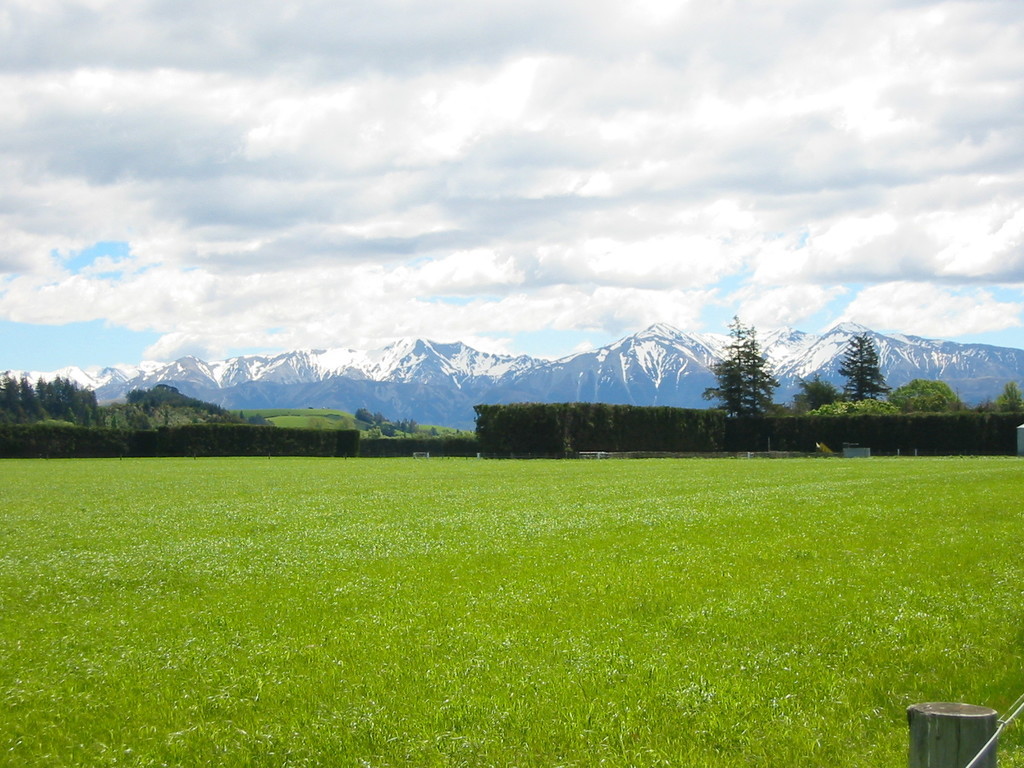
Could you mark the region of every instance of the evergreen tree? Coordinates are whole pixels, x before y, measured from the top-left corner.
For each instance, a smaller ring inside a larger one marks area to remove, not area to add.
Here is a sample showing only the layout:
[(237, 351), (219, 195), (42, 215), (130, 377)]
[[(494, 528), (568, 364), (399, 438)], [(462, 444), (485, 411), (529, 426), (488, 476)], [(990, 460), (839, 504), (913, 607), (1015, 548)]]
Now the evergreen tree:
[(36, 393), (41, 406), (48, 418), (86, 425), (91, 421), (90, 415), (82, 409), (79, 396), (80, 391), (76, 384), (67, 378), (58, 377), (51, 382), (40, 380), (36, 386)]
[(86, 426), (91, 426), (98, 423), (100, 419), (100, 412), (95, 392), (89, 389), (76, 386), (70, 382), (72, 387), (71, 398), (71, 406), (74, 413), (76, 423)]
[(794, 409), (799, 413), (805, 413), (835, 402), (841, 398), (841, 391), (831, 382), (823, 380), (816, 373), (813, 378), (808, 380), (801, 379), (798, 384), (800, 390), (798, 394), (794, 396)]
[(18, 382), (7, 373), (0, 384), (0, 410), (1, 420), (6, 423), (21, 423), (24, 415), (21, 409), (20, 400), (20, 391)]
[(44, 419), (46, 415), (42, 408), (33, 386), (26, 377), (22, 377), (18, 383), (20, 407), (23, 417), (23, 421), (30, 423)]
[(718, 386), (706, 389), (702, 396), (708, 400), (718, 400), (730, 416), (747, 416), (763, 414), (770, 408), (774, 391), (778, 386), (778, 382), (770, 372), (768, 362), (761, 354), (754, 327), (743, 325), (737, 316), (729, 326), (732, 341), (723, 360), (713, 366), (712, 370), (718, 381)]
[(878, 354), (874, 344), (867, 333), (861, 333), (851, 338), (845, 356), (840, 365), (838, 372), (847, 379), (844, 389), (844, 397), (851, 401), (859, 401), (869, 399), (878, 399), (890, 391), (881, 372)]
[(143, 410), (145, 414), (159, 424), (169, 426), (175, 412), (180, 412), (177, 420), (193, 423), (215, 421), (230, 423), (238, 423), (244, 420), (240, 417), (215, 404), (197, 399), (181, 393), (176, 387), (164, 384), (158, 384), (148, 390), (133, 390), (126, 394), (126, 403), (130, 406), (135, 406)]
[(64, 421), (83, 426), (91, 426), (99, 420), (99, 409), (94, 392), (78, 385), (70, 379), (59, 377), (50, 382), (40, 379), (34, 386), (26, 377), (16, 381), (8, 373), (0, 382), (0, 423), (31, 423), (47, 419)]

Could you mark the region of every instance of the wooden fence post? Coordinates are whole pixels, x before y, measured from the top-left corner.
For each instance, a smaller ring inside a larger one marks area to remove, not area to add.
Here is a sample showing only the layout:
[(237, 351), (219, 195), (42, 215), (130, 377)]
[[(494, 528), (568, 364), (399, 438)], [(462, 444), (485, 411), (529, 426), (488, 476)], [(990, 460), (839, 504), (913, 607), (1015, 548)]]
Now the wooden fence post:
[[(952, 703), (924, 703), (911, 706), (907, 710), (910, 732), (909, 768), (965, 768), (997, 731), (998, 713), (990, 708), (966, 704)], [(994, 742), (973, 768), (996, 768), (996, 744)]]

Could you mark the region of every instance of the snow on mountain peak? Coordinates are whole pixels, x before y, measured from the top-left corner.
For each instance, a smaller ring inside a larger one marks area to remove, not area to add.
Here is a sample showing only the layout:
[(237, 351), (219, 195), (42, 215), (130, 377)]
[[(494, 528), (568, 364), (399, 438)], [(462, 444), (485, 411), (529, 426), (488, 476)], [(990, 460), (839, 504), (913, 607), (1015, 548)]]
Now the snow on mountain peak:
[(684, 335), (680, 330), (668, 324), (659, 322), (652, 325), (640, 332), (635, 334), (634, 338), (656, 338), (677, 339)]
[(872, 330), (861, 324), (851, 321), (843, 321), (833, 326), (826, 331), (825, 336), (836, 334), (847, 335), (860, 335), (866, 333), (873, 333)]
[[(229, 407), (291, 407), (311, 405), (349, 410), (367, 406), (396, 418), (412, 418), (427, 423), (472, 424), (472, 405), (491, 402), (553, 402), (582, 401), (707, 408), (700, 394), (715, 382), (711, 367), (725, 355), (732, 338), (724, 334), (685, 332), (662, 322), (603, 347), (554, 360), (486, 353), (461, 343), (405, 338), (377, 350), (311, 349), (264, 355), (248, 355), (210, 363), (189, 356), (170, 363), (145, 363), (85, 372), (72, 366), (50, 374), (30, 374), (30, 379), (67, 377), (95, 390), (100, 401), (115, 400), (131, 390), (168, 382), (189, 394)], [(760, 346), (781, 385), (775, 396), (782, 403), (792, 396), (800, 380), (817, 376), (838, 382), (837, 369), (852, 336), (869, 332), (879, 351), (887, 383), (894, 388), (914, 378), (941, 379), (955, 386), (967, 402), (995, 397), (1007, 381), (1024, 381), (1024, 350), (960, 344), (894, 334), (878, 334), (859, 324), (844, 322), (818, 336), (783, 327), (759, 335)]]

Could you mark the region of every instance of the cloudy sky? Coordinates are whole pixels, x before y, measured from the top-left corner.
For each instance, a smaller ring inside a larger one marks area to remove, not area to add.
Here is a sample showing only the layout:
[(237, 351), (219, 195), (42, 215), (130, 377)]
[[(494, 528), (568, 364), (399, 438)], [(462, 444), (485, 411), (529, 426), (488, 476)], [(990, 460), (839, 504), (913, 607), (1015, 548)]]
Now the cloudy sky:
[(404, 335), (466, 342), (488, 350), (558, 357), (665, 321), (686, 330), (723, 332), (733, 314), (762, 330), (785, 325), (817, 333), (844, 319), (885, 331), (1024, 347), (1024, 11), (1017, 0), (349, 0), (0, 0), (0, 368), (51, 370), (70, 363), (85, 366), (314, 347), (374, 348)]

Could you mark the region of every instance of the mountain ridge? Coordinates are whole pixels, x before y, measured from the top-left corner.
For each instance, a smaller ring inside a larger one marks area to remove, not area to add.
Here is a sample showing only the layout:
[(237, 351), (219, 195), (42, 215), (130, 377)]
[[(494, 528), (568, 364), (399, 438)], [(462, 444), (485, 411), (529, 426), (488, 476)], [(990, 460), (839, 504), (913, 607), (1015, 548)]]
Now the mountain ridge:
[[(353, 411), (362, 406), (394, 418), (472, 428), (474, 405), (481, 403), (586, 401), (701, 408), (710, 406), (701, 396), (705, 388), (716, 384), (711, 368), (722, 357), (732, 338), (724, 334), (687, 332), (661, 322), (596, 349), (578, 352), (553, 360), (480, 351), (460, 342), (439, 342), (414, 338), (402, 339), (377, 350), (306, 349), (267, 355), (246, 355), (210, 362), (189, 355), (167, 363), (147, 361), (135, 366), (114, 366), (90, 373), (74, 365), (52, 372), (7, 371), (9, 375), (34, 379), (63, 376), (95, 391), (101, 403), (119, 399), (132, 389), (149, 388), (160, 383), (176, 385), (183, 393), (232, 409), (264, 407), (330, 407)], [(760, 335), (759, 344), (780, 383), (775, 400), (786, 403), (798, 389), (799, 381), (816, 375), (841, 385), (838, 368), (851, 337), (866, 332), (878, 350), (881, 370), (893, 389), (915, 378), (940, 379), (950, 384), (967, 403), (994, 398), (1008, 381), (1024, 381), (1024, 350), (980, 344), (966, 344), (899, 334), (884, 334), (846, 322), (817, 335), (785, 327)]]

